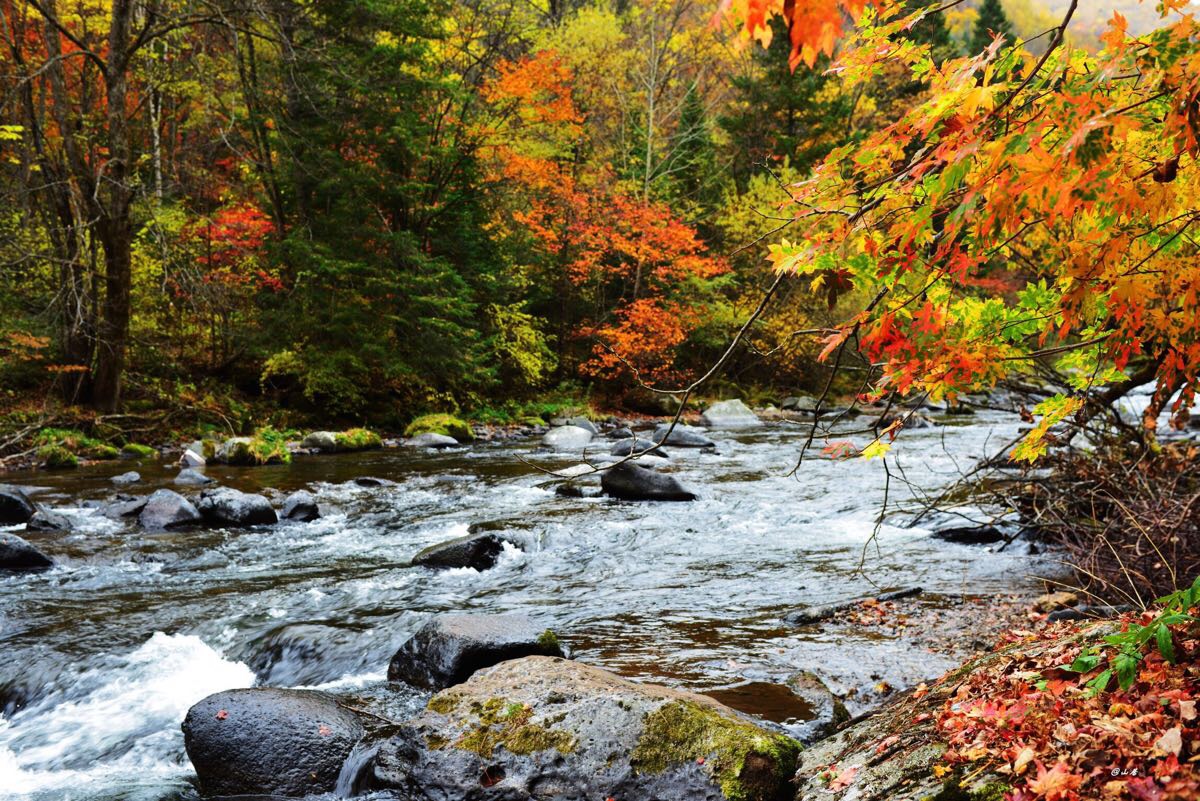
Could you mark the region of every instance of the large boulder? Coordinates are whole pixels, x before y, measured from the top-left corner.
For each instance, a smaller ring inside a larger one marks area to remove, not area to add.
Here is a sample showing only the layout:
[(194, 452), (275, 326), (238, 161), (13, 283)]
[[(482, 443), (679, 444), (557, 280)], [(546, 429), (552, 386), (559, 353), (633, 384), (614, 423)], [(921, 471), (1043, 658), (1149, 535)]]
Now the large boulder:
[(182, 725), (186, 751), (196, 771), (203, 796), (249, 796), (298, 797), (334, 791), (342, 766), (365, 731), (357, 717), (328, 695), (314, 691), (257, 688), (223, 691), (201, 700), (189, 710)]
[(542, 441), (543, 445), (553, 450), (565, 451), (570, 450), (581, 450), (589, 444), (593, 437), (593, 433), (581, 427), (570, 425), (553, 428), (543, 436)]
[(761, 424), (759, 419), (750, 408), (745, 405), (740, 399), (732, 399), (714, 403), (703, 412), (700, 419), (702, 424), (709, 427), (726, 428), (745, 428), (757, 426)]
[(618, 440), (609, 452), (614, 456), (625, 457), (637, 452), (649, 456), (667, 458), (668, 454), (664, 451), (653, 441), (635, 437)]
[(450, 436), (431, 432), (426, 432), (417, 435), (405, 441), (406, 445), (412, 447), (420, 447), (438, 449), (457, 447), (460, 445), (459, 441)]
[(25, 523), (34, 515), (36, 508), (23, 489), (12, 485), (0, 485), (0, 525)]
[(172, 490), (160, 489), (155, 492), (146, 500), (139, 512), (139, 523), (143, 528), (155, 531), (201, 523), (201, 515), (190, 501)]
[(504, 549), (504, 540), (492, 533), (471, 534), (425, 548), (413, 557), (412, 564), (437, 569), (462, 568), (469, 567), (481, 571), (493, 567)]
[(0, 571), (37, 571), (51, 568), (55, 562), (25, 540), (15, 535), (0, 531)]
[(592, 421), (585, 417), (581, 416), (574, 416), (566, 418), (565, 424), (571, 426), (579, 427), (588, 431), (594, 436), (598, 434), (599, 430)]
[(328, 431), (316, 431), (307, 435), (301, 442), (301, 447), (307, 449), (315, 450), (323, 452), (333, 452), (338, 450), (336, 436), (336, 432)]
[(651, 437), (652, 440), (658, 443), (680, 447), (711, 448), (715, 447), (715, 443), (698, 429), (681, 424), (676, 424), (672, 430), (670, 424), (662, 424), (656, 427)]
[(279, 519), (269, 500), (261, 495), (245, 493), (235, 489), (224, 487), (212, 490), (207, 490), (202, 493), (197, 508), (207, 525), (234, 527), (246, 527), (256, 525), (267, 525), (276, 523)]
[(73, 528), (70, 519), (60, 513), (42, 508), (38, 510), (26, 523), (26, 530), (41, 532), (60, 532), (69, 531)]
[(424, 712), (381, 746), (371, 771), (375, 784), (432, 801), (483, 801), (487, 799), (615, 799), (667, 801), (781, 801), (787, 797), (800, 745), (787, 736), (766, 730), (710, 698), (655, 685), (631, 682), (601, 669), (561, 659), (534, 657), (504, 663), (476, 675), (464, 684), (435, 695)]
[(528, 617), (516, 614), (491, 615), (469, 614), (440, 615), (429, 621), (401, 646), (391, 660), (388, 671), (389, 681), (402, 681), (421, 688), (438, 690), (463, 682), (477, 671), (504, 661), (533, 655), (562, 656), (563, 650), (556, 636), (549, 630), (539, 626)]
[(120, 494), (111, 502), (101, 507), (102, 513), (107, 517), (114, 519), (128, 518), (138, 516), (148, 503), (148, 497)]
[(289, 495), (284, 501), (281, 510), (280, 516), (284, 519), (302, 522), (310, 522), (317, 519), (321, 516), (319, 507), (315, 498), (309, 491), (299, 490)]
[(673, 477), (630, 462), (624, 462), (614, 466), (603, 473), (601, 480), (602, 489), (610, 496), (625, 500), (690, 501), (695, 500), (697, 496)]

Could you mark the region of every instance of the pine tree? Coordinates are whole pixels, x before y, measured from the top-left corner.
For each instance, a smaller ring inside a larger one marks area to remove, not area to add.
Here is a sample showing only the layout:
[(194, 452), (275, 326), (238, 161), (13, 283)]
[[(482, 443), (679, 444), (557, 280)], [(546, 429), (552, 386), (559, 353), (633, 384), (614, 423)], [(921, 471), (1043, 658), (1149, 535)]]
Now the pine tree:
[(695, 217), (703, 218), (719, 201), (721, 193), (721, 171), (717, 169), (716, 154), (709, 117), (701, 95), (693, 84), (686, 94), (673, 141), (670, 171), (674, 173), (673, 188), (676, 201), (695, 210)]
[(1011, 24), (1007, 17), (999, 0), (983, 0), (978, 10), (978, 15), (969, 45), (969, 52), (973, 55), (981, 52), (991, 45), (994, 37), (1002, 35), (1007, 43), (1012, 43), (1014, 39), (1014, 32)]
[(907, 33), (908, 38), (917, 43), (930, 45), (934, 61), (939, 64), (946, 60), (961, 55), (958, 44), (954, 40), (945, 22), (945, 14), (933, 11), (941, 5), (937, 0), (917, 0), (913, 4), (914, 8), (927, 8), (931, 11)]

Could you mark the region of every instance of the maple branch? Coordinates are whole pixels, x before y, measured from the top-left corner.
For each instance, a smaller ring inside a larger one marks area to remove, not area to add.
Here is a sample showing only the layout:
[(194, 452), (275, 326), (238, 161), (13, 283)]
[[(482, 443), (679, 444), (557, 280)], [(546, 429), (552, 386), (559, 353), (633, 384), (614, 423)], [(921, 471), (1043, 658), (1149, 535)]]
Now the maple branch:
[(1078, 6), (1078, 0), (1072, 0), (1059, 26), (1054, 29), (1054, 35), (1046, 50), (1030, 72), (1024, 79), (1020, 85), (989, 113), (988, 119), (998, 116), (1000, 112), (1012, 103), (1018, 95), (1029, 86), (1053, 53), (1064, 41), (1065, 31)]

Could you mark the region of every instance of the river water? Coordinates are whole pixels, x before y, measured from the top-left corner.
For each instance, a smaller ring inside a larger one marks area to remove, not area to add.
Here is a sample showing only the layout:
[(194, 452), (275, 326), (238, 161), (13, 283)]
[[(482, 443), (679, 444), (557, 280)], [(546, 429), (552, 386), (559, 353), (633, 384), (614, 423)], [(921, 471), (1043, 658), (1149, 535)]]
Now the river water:
[[(71, 533), (35, 534), (13, 529), (59, 560), (51, 572), (0, 577), (0, 703), (10, 702), (0, 722), (0, 799), (142, 801), (195, 798), (179, 726), (188, 706), (216, 690), (255, 685), (320, 687), (382, 705), (399, 718), (422, 705), (425, 695), (386, 688), (383, 675), (392, 652), (431, 615), (444, 611), (522, 612), (557, 630), (576, 658), (629, 676), (712, 693), (729, 704), (773, 718), (771, 687), (799, 669), (812, 669), (837, 692), (852, 692), (860, 709), (880, 680), (900, 688), (948, 669), (950, 660), (880, 631), (789, 627), (780, 618), (798, 607), (872, 594), (876, 587), (922, 586), (924, 604), (1030, 588), (1052, 566), (1021, 547), (998, 553), (942, 542), (892, 516), (866, 551), (884, 495), (885, 477), (880, 463), (812, 457), (788, 477), (808, 430), (804, 425), (778, 424), (747, 431), (714, 431), (718, 454), (671, 449), (670, 470), (702, 497), (693, 503), (638, 503), (558, 497), (546, 477), (518, 457), (555, 469), (576, 463), (579, 456), (538, 454), (536, 439), (436, 452), (403, 448), (348, 455), (299, 457), (289, 466), (208, 469), (209, 476), (244, 490), (311, 488), (325, 515), (317, 521), (241, 530), (194, 530), (152, 535), (104, 517), (88, 503), (112, 497), (111, 475), (133, 468), (143, 473), (139, 494), (170, 484), (173, 466), (123, 462), (71, 472), (6, 475), (3, 480), (39, 488), (36, 499), (73, 520)], [(948, 484), (1015, 433), (1017, 417), (989, 412), (906, 434), (897, 447), (904, 480), (927, 491)], [(426, 546), (485, 528), (517, 541), (490, 571), (411, 568), (409, 558)], [(360, 475), (388, 478), (394, 486), (360, 487), (351, 481)], [(888, 492), (894, 506), (910, 494), (895, 477)]]

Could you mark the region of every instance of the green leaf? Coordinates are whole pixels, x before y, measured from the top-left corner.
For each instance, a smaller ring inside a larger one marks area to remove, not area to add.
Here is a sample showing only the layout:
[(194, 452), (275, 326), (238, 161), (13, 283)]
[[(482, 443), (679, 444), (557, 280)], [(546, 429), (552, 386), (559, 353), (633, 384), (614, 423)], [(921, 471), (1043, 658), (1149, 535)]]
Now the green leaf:
[(1067, 669), (1074, 672), (1083, 673), (1089, 672), (1099, 665), (1101, 658), (1098, 654), (1085, 652), (1076, 657), (1076, 658)]
[(1096, 695), (1104, 691), (1111, 680), (1113, 672), (1112, 669), (1107, 669), (1087, 682), (1086, 687), (1090, 695)]
[(1160, 622), (1155, 631), (1155, 637), (1159, 652), (1168, 663), (1175, 664), (1175, 655), (1171, 631), (1167, 626)]
[(1118, 683), (1122, 690), (1127, 690), (1132, 686), (1136, 678), (1139, 656), (1135, 653), (1122, 652), (1114, 658), (1113, 663), (1118, 681)]

